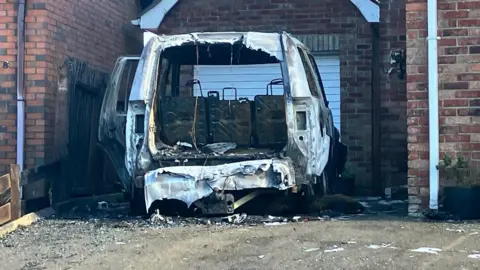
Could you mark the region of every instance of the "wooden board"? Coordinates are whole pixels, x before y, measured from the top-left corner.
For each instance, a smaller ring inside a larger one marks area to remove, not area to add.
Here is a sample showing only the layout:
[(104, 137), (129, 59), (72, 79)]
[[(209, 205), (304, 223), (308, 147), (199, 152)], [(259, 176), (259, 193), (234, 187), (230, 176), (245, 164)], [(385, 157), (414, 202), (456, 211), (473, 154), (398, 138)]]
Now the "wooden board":
[(19, 170), (19, 166), (15, 164), (10, 166), (10, 174), (11, 196), (11, 220), (15, 220), (21, 217), (20, 195), (20, 187), (19, 183), (20, 181), (19, 174), (20, 176)]
[(9, 222), (11, 219), (11, 204), (9, 203), (2, 206), (0, 206), (0, 225), (2, 225)]
[(11, 187), (10, 180), (10, 176), (11, 175), (7, 174), (0, 177), (0, 194), (4, 193), (6, 191)]
[(41, 219), (46, 218), (51, 216), (56, 213), (55, 212), (52, 208), (47, 208), (34, 213), (31, 213), (21, 217), (21, 218), (14, 220), (9, 223), (2, 226), (0, 226), (0, 239), (6, 235), (14, 231), (19, 227), (21, 226), (25, 227), (30, 225)]

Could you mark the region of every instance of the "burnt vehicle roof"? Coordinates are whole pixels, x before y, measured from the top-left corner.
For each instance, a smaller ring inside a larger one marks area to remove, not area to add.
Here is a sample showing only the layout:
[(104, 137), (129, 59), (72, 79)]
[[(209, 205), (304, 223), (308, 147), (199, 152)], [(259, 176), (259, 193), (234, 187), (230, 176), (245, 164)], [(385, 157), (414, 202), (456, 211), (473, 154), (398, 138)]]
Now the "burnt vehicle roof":
[(192, 32), (194, 33), (171, 35), (158, 35), (157, 37), (163, 42), (172, 43), (164, 47), (182, 46), (190, 44), (234, 44), (238, 43), (251, 44), (256, 44), (253, 49), (256, 47), (260, 49), (270, 48), (270, 51), (281, 51), (279, 44), (282, 36), (286, 35), (290, 38), (299, 46), (308, 51), (310, 50), (306, 46), (293, 36), (286, 32), (277, 33), (259, 32)]

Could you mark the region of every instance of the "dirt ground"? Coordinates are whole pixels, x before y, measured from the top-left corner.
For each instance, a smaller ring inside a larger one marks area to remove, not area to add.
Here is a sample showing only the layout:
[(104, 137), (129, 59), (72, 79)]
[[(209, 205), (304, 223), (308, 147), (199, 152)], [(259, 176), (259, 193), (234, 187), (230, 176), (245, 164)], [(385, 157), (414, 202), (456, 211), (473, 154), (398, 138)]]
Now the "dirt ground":
[[(300, 221), (286, 224), (268, 226), (261, 222), (237, 225), (217, 224), (183, 224), (170, 228), (156, 225), (142, 219), (99, 219), (79, 220), (49, 219), (11, 234), (0, 240), (0, 269), (185, 269), (401, 269), (480, 269), (480, 223), (433, 223), (407, 219), (370, 217), (360, 218)], [(438, 248), (437, 254), (411, 251), (420, 248)]]

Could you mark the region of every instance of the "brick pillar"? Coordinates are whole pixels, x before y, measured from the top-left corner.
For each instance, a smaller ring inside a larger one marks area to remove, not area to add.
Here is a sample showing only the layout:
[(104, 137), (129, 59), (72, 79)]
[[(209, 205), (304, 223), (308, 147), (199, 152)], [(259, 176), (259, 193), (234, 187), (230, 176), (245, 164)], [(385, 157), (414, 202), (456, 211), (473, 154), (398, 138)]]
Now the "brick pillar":
[(25, 28), (25, 93), (26, 105), (25, 109), (26, 113), (25, 128), (25, 163), (27, 167), (41, 165), (47, 162), (46, 157), (46, 153), (52, 144), (53, 123), (51, 117), (54, 113), (54, 109), (51, 104), (55, 97), (49, 89), (49, 82), (47, 74), (47, 69), (50, 51), (49, 46), (50, 34), (48, 30), (48, 13), (45, 1), (38, 0), (27, 3), (26, 9)]
[[(16, 6), (10, 1), (0, 1), (0, 176), (8, 171), (9, 165), (16, 163), (16, 65), (16, 58), (17, 54), (16, 45)], [(4, 60), (9, 62), (8, 68), (3, 67)]]
[(382, 0), (380, 3), (380, 39), (381, 67), (380, 76), (381, 80), (380, 84), (381, 104), (381, 160), (383, 187), (402, 186), (407, 184), (407, 138), (406, 113), (407, 109), (406, 92), (406, 80), (398, 77), (396, 69), (391, 75), (385, 72), (390, 66), (390, 56), (392, 51), (406, 50), (405, 0)]
[[(443, 1), (438, 4), (438, 35), (442, 38), (438, 41), (439, 81), (440, 139), (440, 158), (446, 153), (455, 156), (460, 153), (475, 163), (480, 162), (480, 86), (480, 69), (478, 65), (480, 58), (480, 9), (480, 1)], [(407, 60), (408, 138), (409, 160), (408, 164), (410, 213), (415, 216), (423, 209), (427, 208), (429, 192), (428, 183), (429, 152), (428, 143), (428, 103), (427, 80), (427, 46), (426, 42), (427, 30), (427, 13), (426, 0), (413, 0), (406, 4), (407, 24)]]

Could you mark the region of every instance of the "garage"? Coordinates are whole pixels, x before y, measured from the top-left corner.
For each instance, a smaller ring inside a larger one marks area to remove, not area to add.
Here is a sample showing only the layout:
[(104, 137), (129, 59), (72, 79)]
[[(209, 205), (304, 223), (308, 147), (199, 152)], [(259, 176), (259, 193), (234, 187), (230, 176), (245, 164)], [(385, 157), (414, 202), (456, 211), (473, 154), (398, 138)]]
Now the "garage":
[[(209, 91), (218, 91), (220, 96), (230, 100), (235, 99), (235, 88), (237, 98), (247, 98), (252, 101), (256, 95), (261, 95), (266, 93), (267, 85), (273, 80), (281, 77), (281, 70), (279, 64), (265, 64), (261, 65), (212, 66), (203, 65), (194, 67), (194, 77), (200, 81), (204, 96)], [(335, 126), (340, 130), (340, 61), (338, 55), (318, 55), (314, 57), (321, 75), (329, 106), (332, 111)], [(272, 89), (273, 95), (280, 95), (284, 93), (282, 87), (273, 85)], [(200, 95), (198, 86), (195, 90), (195, 95)], [(223, 94), (223, 88), (230, 88), (225, 90)]]

